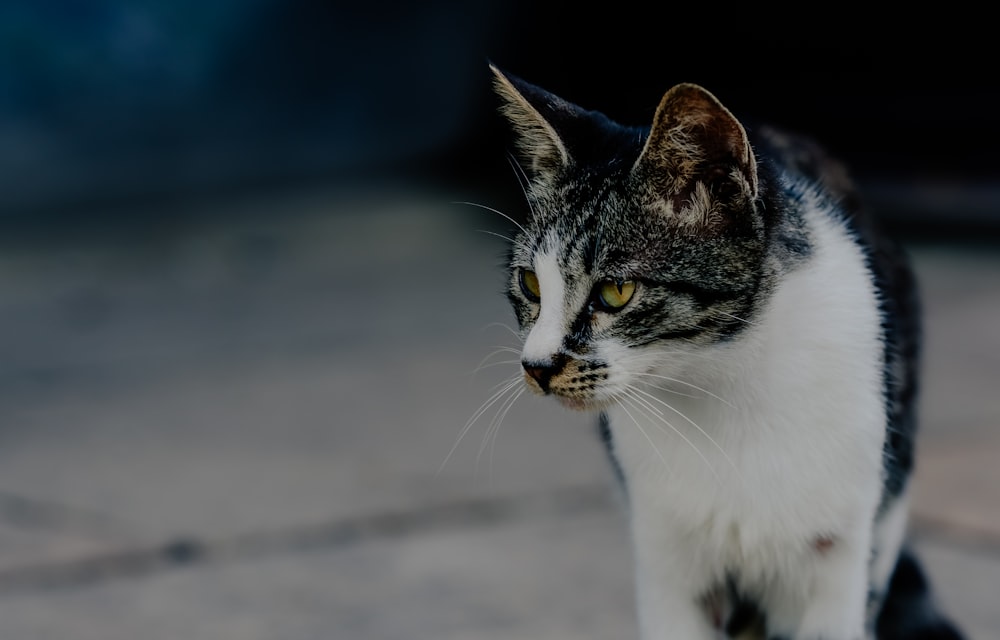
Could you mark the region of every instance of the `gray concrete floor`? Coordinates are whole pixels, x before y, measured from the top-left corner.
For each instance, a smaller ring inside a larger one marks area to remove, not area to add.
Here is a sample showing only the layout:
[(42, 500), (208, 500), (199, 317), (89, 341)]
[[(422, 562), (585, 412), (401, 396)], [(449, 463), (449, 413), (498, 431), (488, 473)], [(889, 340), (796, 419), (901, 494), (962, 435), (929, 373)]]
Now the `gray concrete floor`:
[[(514, 340), (501, 324), (513, 322), (501, 291), (503, 242), (476, 229), (497, 227), (491, 213), (431, 196), (394, 195), (363, 199), (312, 192), (191, 206), (150, 223), (83, 228), (63, 237), (8, 235), (0, 250), (0, 637), (6, 639), (484, 639), (635, 638), (629, 544), (608, 468), (589, 420), (532, 397), (522, 397), (493, 431), (493, 408), (457, 438), (496, 384), (516, 372), (509, 353), (490, 353)], [(1000, 638), (1000, 300), (1000, 250), (923, 246), (913, 248), (926, 296), (928, 337), (923, 426), (913, 534), (942, 600), (974, 640)]]

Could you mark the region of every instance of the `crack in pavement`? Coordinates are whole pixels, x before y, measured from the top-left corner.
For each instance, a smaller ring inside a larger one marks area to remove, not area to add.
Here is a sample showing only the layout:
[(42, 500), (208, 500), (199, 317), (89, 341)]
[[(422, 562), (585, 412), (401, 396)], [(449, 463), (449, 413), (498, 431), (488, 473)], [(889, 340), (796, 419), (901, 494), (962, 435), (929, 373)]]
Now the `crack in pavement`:
[(274, 555), (312, 550), (336, 550), (378, 540), (397, 539), (443, 531), (475, 529), (497, 525), (607, 511), (615, 507), (615, 501), (607, 486), (568, 487), (537, 494), (472, 498), (408, 510), (390, 511), (334, 520), (317, 524), (294, 526), (267, 532), (257, 532), (216, 539), (181, 537), (159, 544), (129, 548), (69, 561), (35, 563), (0, 570), (0, 595), (37, 590), (98, 585), (114, 580), (143, 577), (178, 568), (253, 560)]
[[(292, 526), (267, 532), (262, 531), (215, 539), (179, 537), (160, 544), (132, 547), (75, 560), (37, 563), (0, 570), (0, 596), (38, 590), (94, 586), (117, 580), (139, 578), (184, 567), (227, 564), (304, 551), (321, 550), (333, 551), (379, 540), (390, 540), (447, 531), (473, 530), (493, 526), (612, 511), (619, 508), (613, 490), (604, 485), (579, 485), (540, 493), (472, 498), (405, 510), (380, 512), (307, 525)], [(914, 516), (911, 531), (917, 537), (982, 549), (1000, 554), (1000, 536), (993, 532), (968, 531), (924, 517)], [(66, 513), (76, 515), (89, 513), (54, 505), (33, 511), (40, 503), (0, 494), (0, 518), (29, 507), (25, 513), (34, 514), (26, 521), (37, 524), (66, 523)]]
[(0, 524), (14, 528), (30, 531), (44, 531), (58, 533), (67, 533), (98, 537), (133, 535), (137, 532), (122, 520), (112, 515), (95, 510), (82, 508), (53, 501), (27, 497), (8, 492), (0, 491)]

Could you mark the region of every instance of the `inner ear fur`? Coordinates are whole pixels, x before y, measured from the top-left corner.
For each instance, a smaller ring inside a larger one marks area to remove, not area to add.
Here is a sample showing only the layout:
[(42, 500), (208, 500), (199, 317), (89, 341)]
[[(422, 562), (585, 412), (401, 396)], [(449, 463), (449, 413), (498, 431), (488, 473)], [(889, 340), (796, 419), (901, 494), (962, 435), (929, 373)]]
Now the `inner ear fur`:
[(712, 94), (698, 85), (686, 83), (673, 86), (663, 97), (655, 113), (649, 135), (634, 168), (656, 183), (664, 197), (671, 200), (682, 200), (696, 189), (699, 183), (704, 184), (709, 190), (740, 195), (752, 200), (757, 196), (757, 177), (756, 164), (745, 129), (730, 111)]
[(571, 110), (570, 105), (556, 96), (509, 74), (503, 72), (491, 63), (490, 68), (494, 75), (494, 88), (502, 102), (500, 110), (512, 127), (515, 145), (524, 170), (534, 177), (545, 177), (569, 165), (570, 157), (565, 144), (554, 127), (535, 105), (547, 110)]

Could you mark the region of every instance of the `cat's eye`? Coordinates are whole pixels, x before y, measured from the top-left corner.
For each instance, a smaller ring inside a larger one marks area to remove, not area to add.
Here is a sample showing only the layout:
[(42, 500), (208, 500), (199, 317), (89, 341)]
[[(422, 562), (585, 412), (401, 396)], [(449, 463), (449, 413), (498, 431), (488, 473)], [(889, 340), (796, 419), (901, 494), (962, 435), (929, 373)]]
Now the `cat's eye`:
[(636, 286), (635, 281), (629, 280), (618, 280), (614, 281), (605, 281), (598, 284), (595, 291), (595, 302), (600, 309), (607, 311), (615, 311), (625, 306), (632, 298), (635, 292)]
[(532, 302), (539, 302), (541, 293), (538, 279), (536, 273), (526, 269), (522, 269), (519, 273), (519, 281), (521, 290), (525, 297)]

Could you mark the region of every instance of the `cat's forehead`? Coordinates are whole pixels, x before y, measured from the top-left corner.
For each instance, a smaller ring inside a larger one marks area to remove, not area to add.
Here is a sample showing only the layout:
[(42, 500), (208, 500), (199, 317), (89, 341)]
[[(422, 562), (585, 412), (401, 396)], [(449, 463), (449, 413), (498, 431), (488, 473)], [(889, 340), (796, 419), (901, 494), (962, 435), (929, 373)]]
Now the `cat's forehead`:
[(595, 269), (621, 270), (649, 251), (649, 237), (656, 234), (649, 218), (649, 209), (635, 193), (615, 185), (590, 185), (585, 188), (571, 186), (562, 189), (552, 190), (532, 200), (532, 217), (515, 246), (515, 255), (529, 262), (537, 254), (557, 255), (562, 264), (589, 272)]

